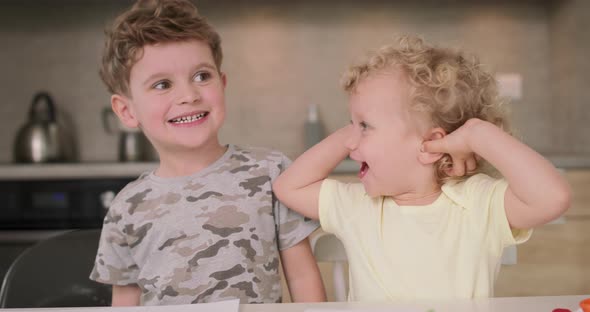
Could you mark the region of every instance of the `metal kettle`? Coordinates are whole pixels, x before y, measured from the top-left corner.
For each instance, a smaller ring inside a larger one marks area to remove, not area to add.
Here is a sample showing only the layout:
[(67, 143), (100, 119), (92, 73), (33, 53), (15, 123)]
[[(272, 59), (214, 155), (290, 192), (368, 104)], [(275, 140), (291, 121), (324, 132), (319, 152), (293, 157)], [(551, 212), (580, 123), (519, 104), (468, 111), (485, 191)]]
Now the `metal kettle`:
[[(58, 162), (66, 162), (73, 161), (75, 157), (75, 148), (73, 137), (57, 122), (54, 102), (50, 95), (46, 92), (38, 92), (34, 96), (29, 113), (29, 119), (26, 124), (19, 129), (14, 144), (14, 160), (18, 163), (35, 163)], [(44, 109), (40, 106), (44, 104)]]
[[(124, 127), (121, 123), (117, 122), (116, 114), (109, 108), (105, 107), (102, 114), (103, 125), (105, 130), (108, 134), (118, 134), (118, 160), (122, 162), (145, 162), (158, 160), (158, 156), (157, 153), (150, 142), (140, 129), (133, 129)], [(113, 123), (118, 124), (113, 127)]]

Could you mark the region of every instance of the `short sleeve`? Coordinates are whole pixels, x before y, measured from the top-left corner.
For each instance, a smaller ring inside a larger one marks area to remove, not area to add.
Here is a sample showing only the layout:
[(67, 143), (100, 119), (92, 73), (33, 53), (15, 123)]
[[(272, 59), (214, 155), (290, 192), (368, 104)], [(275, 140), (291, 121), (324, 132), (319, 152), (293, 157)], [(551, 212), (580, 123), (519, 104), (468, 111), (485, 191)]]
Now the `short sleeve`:
[[(274, 195), (273, 197), (273, 209), (277, 231), (279, 250), (285, 250), (292, 247), (306, 238), (319, 227), (319, 223), (298, 213), (282, 204)], [(281, 173), (291, 164), (291, 160), (285, 156), (281, 154), (281, 162), (279, 166), (280, 172)]]
[(533, 230), (531, 229), (515, 229), (510, 227), (507, 217), (504, 204), (505, 202), (505, 194), (508, 187), (507, 181), (501, 178), (494, 186), (494, 192), (492, 196), (492, 207), (499, 207), (490, 211), (490, 218), (497, 226), (499, 233), (502, 233), (502, 241), (505, 247), (508, 246), (520, 244), (526, 242), (531, 237)]
[(138, 280), (139, 271), (138, 267), (133, 260), (130, 253), (130, 247), (127, 241), (126, 236), (120, 226), (122, 222), (122, 216), (115, 213), (112, 206), (105, 218), (102, 229), (95, 264), (89, 279), (102, 283), (116, 285), (123, 285), (136, 284)]
[(323, 230), (327, 232), (339, 235), (338, 230), (343, 228), (349, 220), (354, 218), (362, 210), (358, 208), (363, 206), (363, 201), (370, 199), (366, 193), (362, 184), (358, 183), (345, 183), (331, 179), (325, 179), (320, 187), (319, 204), (319, 219)]
[(523, 243), (527, 241), (532, 234), (532, 229), (511, 229), (505, 211), (505, 196), (508, 186), (508, 182), (504, 179), (495, 179), (484, 174), (480, 174), (470, 178), (466, 183), (466, 190), (473, 207), (487, 212), (487, 220), (490, 229), (492, 229), (501, 241), (503, 247)]

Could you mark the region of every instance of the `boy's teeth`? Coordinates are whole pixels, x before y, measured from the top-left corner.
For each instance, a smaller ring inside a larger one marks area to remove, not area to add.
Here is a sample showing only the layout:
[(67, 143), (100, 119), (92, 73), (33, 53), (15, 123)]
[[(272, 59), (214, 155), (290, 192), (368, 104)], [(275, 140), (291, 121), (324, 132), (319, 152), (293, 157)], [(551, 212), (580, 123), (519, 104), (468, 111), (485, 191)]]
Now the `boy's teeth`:
[(177, 118), (170, 120), (174, 123), (186, 123), (193, 122), (202, 118), (206, 116), (208, 114), (204, 112), (202, 113), (201, 113), (189, 116), (185, 116), (178, 118)]

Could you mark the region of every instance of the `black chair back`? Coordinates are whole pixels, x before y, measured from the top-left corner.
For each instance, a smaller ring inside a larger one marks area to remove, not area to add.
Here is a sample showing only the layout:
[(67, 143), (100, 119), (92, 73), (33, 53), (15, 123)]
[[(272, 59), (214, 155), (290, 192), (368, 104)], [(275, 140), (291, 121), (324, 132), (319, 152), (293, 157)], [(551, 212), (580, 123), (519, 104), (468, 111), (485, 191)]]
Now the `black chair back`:
[(111, 286), (90, 281), (89, 276), (93, 267), (100, 235), (100, 229), (92, 229), (90, 230), (74, 230), (48, 239), (40, 242), (26, 250), (15, 259), (5, 276), (0, 293), (0, 308), (70, 307), (107, 306), (111, 304)]

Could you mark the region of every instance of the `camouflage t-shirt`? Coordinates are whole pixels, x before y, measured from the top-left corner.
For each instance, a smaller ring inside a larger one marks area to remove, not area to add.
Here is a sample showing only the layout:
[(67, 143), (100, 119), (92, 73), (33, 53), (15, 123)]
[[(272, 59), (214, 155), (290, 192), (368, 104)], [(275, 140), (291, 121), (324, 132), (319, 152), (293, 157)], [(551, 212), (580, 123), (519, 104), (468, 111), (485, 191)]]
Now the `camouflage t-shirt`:
[(318, 223), (305, 218), (279, 203), (272, 194), (271, 183), (290, 162), (282, 153), (263, 149), (245, 148), (229, 145), (226, 153), (210, 166), (191, 176), (172, 178), (160, 178), (152, 172), (144, 174), (126, 186), (116, 197), (105, 218), (94, 268), (89, 278), (98, 282), (117, 285), (137, 284), (142, 291), (141, 305), (155, 305), (200, 303), (239, 298), (241, 303), (280, 303), (282, 293), (279, 272), (279, 250), (290, 248), (305, 238), (318, 227)]

